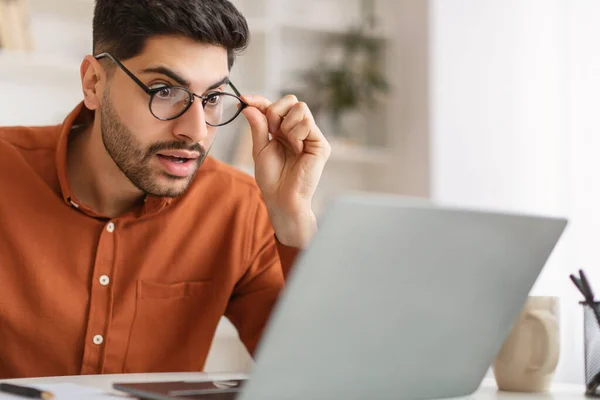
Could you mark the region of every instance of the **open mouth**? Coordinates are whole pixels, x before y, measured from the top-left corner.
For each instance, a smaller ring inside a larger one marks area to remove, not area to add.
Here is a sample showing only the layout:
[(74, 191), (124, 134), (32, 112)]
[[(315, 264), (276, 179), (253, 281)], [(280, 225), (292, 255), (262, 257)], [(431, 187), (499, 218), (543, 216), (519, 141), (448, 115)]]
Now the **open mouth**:
[(169, 156), (158, 154), (158, 157), (160, 157), (167, 160), (168, 161), (180, 164), (182, 164), (191, 160), (190, 158), (178, 157), (173, 156)]
[(178, 177), (183, 178), (188, 177), (193, 174), (197, 167), (198, 157), (194, 157), (190, 158), (186, 157), (160, 154), (157, 154), (157, 158), (167, 174), (173, 177)]

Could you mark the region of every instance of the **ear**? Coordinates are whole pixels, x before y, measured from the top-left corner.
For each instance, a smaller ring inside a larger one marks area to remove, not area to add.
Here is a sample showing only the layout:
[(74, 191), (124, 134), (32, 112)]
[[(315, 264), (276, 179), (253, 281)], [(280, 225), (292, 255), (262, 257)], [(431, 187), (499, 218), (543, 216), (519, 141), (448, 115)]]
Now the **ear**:
[(105, 83), (106, 85), (106, 74), (104, 69), (97, 59), (90, 55), (89, 55), (84, 58), (80, 67), (80, 72), (85, 105), (88, 109), (93, 110), (98, 109), (101, 105), (101, 101)]

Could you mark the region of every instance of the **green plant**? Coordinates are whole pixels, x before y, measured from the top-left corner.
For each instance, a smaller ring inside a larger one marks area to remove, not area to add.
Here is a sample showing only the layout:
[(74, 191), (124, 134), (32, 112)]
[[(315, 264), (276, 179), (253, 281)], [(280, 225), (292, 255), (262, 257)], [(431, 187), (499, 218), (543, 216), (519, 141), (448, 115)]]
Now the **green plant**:
[(389, 90), (389, 85), (381, 70), (381, 55), (383, 44), (383, 39), (376, 37), (372, 34), (376, 21), (374, 16), (372, 0), (363, 0), (363, 20), (336, 39), (327, 50), (324, 58), (320, 60), (314, 68), (301, 74), (301, 79), (304, 85), (305, 97), (317, 113), (323, 111), (330, 115), (334, 126), (339, 128), (341, 115), (346, 111), (366, 108), (374, 108), (381, 96)]

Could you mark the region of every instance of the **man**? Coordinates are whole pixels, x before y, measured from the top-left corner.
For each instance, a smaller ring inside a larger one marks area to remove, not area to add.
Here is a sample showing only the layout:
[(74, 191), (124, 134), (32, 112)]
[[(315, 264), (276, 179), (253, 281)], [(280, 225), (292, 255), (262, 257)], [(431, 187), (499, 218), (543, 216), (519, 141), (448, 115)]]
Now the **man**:
[[(246, 347), (253, 352), (297, 252), (308, 244), (317, 227), (310, 203), (331, 150), (305, 104), (290, 95), (272, 103), (259, 95), (240, 95), (228, 78), (236, 53), (248, 44), (248, 28), (245, 20), (228, 0), (97, 0), (93, 24), (94, 55), (86, 56), (81, 65), (83, 100), (60, 126), (0, 128), (0, 240), (0, 378), (107, 373), (202, 370), (219, 319), (224, 314), (235, 324)], [(207, 156), (220, 127), (242, 112), (252, 128), (255, 180)]]

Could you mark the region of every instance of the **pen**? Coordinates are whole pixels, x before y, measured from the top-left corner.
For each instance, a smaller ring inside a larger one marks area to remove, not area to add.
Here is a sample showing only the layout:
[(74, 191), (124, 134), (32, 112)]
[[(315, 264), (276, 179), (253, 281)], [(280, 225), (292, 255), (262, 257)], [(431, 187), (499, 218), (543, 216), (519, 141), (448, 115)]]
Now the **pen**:
[(593, 312), (599, 327), (600, 327), (600, 302), (595, 301), (594, 293), (588, 280), (586, 275), (583, 270), (579, 270), (580, 279), (571, 274), (570, 276), (571, 279), (585, 298), (585, 304), (589, 305), (589, 306)]
[(0, 383), (0, 392), (8, 393), (14, 395), (28, 398), (39, 399), (47, 400), (54, 399), (54, 395), (49, 392), (39, 390), (34, 388), (21, 386), (5, 383)]
[(594, 300), (594, 293), (590, 286), (589, 282), (586, 275), (583, 270), (579, 270), (580, 278), (580, 282), (583, 289), (587, 295), (587, 297), (588, 301), (593, 302)]
[(585, 296), (586, 296), (585, 290), (583, 287), (579, 278), (575, 277), (576, 276), (572, 274), (571, 273), (570, 278), (580, 292)]
[(600, 312), (599, 305), (595, 300), (595, 296), (593, 291), (590, 285), (586, 275), (583, 270), (580, 270), (581, 283), (583, 288), (588, 295), (588, 302), (594, 313), (598, 324), (599, 329), (600, 327)]

